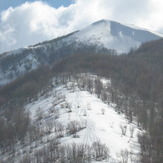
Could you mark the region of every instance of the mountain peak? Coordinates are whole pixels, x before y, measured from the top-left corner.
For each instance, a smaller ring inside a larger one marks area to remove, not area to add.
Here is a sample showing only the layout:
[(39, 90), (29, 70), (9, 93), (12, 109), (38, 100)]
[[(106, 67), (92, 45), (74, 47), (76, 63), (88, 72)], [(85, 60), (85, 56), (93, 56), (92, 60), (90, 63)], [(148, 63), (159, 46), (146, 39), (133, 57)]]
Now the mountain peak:
[(105, 19), (100, 19), (102, 20), (99, 20), (91, 24), (95, 25), (103, 23), (113, 23), (122, 24), (118, 22), (117, 21)]
[(76, 39), (79, 41), (80, 41), (84, 42), (88, 44), (94, 44), (105, 47), (105, 48), (110, 49), (115, 49), (119, 54), (128, 52), (131, 48), (135, 48), (139, 47), (142, 43), (153, 40), (159, 39), (163, 36), (156, 33), (143, 29), (136, 27), (130, 26), (132, 25), (126, 25), (115, 21), (103, 19), (98, 21), (97, 21), (75, 34)]

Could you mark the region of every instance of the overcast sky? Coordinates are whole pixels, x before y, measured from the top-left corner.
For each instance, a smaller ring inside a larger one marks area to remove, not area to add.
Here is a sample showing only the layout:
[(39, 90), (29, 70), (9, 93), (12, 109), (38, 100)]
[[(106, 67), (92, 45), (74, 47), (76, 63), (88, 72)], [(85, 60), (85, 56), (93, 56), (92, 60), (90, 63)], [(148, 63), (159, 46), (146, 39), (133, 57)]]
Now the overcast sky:
[(163, 0), (44, 0), (40, 1), (32, 0), (27, 1), (25, 0), (0, 0), (0, 53), (14, 49), (38, 43), (38, 42), (54, 38), (71, 32), (76, 30), (81, 29), (90, 24), (98, 20), (103, 19), (113, 20), (129, 24), (133, 24), (140, 27), (145, 28), (163, 33)]

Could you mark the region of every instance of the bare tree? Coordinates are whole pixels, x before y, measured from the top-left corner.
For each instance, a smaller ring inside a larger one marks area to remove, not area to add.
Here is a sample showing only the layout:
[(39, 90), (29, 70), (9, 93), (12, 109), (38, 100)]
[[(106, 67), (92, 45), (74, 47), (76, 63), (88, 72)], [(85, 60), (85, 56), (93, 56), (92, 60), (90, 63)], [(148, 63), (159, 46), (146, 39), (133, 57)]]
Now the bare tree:
[(95, 93), (97, 94), (98, 98), (100, 98), (102, 90), (103, 90), (103, 85), (99, 78), (97, 78), (94, 83), (95, 85)]
[(119, 154), (118, 155), (119, 159), (120, 157), (119, 163), (128, 163), (129, 159), (129, 153), (127, 149), (125, 150), (121, 150)]
[(130, 138), (133, 138), (133, 134), (135, 129), (134, 126), (130, 126), (129, 130), (130, 132)]
[(121, 136), (125, 135), (123, 136), (125, 136), (127, 131), (127, 125), (124, 125), (120, 124), (120, 127), (122, 135)]
[(29, 156), (28, 154), (24, 156), (22, 160), (20, 160), (20, 163), (31, 163), (32, 160), (31, 159), (30, 154)]
[(54, 107), (51, 107), (49, 111), (50, 116), (51, 115), (56, 119), (58, 119), (60, 115), (60, 114), (58, 109)]
[(55, 129), (55, 133), (57, 138), (62, 137), (64, 136), (65, 132), (65, 128), (63, 124), (59, 122), (56, 122), (54, 127)]
[(48, 134), (51, 133), (51, 132), (53, 128), (53, 121), (48, 119), (47, 121), (46, 119), (45, 126), (46, 130)]
[(37, 120), (41, 120), (43, 117), (44, 116), (42, 111), (40, 107), (36, 110), (36, 112)]
[(75, 138), (77, 136), (77, 132), (81, 129), (81, 124), (77, 121), (74, 120), (74, 121), (69, 122), (67, 126), (67, 130), (68, 134), (74, 134)]
[(93, 156), (96, 161), (108, 160), (109, 158), (109, 150), (106, 146), (106, 145), (101, 143), (100, 141), (97, 141), (93, 143), (92, 146), (92, 152)]

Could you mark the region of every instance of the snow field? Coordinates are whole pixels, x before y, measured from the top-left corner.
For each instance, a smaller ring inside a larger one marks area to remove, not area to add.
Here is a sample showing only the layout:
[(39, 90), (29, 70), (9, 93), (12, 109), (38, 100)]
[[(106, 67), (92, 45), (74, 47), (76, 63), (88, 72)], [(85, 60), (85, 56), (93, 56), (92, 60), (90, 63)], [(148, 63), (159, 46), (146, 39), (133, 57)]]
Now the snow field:
[[(55, 108), (59, 111), (59, 118), (56, 120), (59, 122), (66, 128), (67, 124), (71, 122), (78, 121), (83, 127), (77, 132), (76, 136), (70, 135), (64, 133), (64, 137), (60, 138), (61, 144), (77, 143), (90, 145), (94, 142), (99, 140), (103, 143), (109, 148), (110, 152), (111, 159), (109, 160), (115, 163), (120, 159), (120, 152), (126, 150), (130, 153), (133, 153), (133, 158), (138, 154), (140, 149), (137, 136), (140, 131), (135, 124), (128, 123), (124, 115), (117, 113), (114, 109), (115, 104), (109, 104), (111, 105), (106, 104), (99, 99), (94, 95), (86, 91), (81, 91), (77, 89), (73, 92), (72, 90), (68, 90), (65, 86), (60, 86), (52, 90), (51, 95), (47, 97), (42, 97), (36, 101), (32, 103), (27, 105), (27, 109), (29, 109), (31, 113), (31, 116), (34, 123), (37, 119), (38, 107), (45, 116), (49, 112), (50, 108), (54, 107), (54, 103), (59, 96), (64, 98), (64, 101), (63, 98), (59, 104), (55, 104)], [(52, 128), (52, 133), (46, 136), (50, 139), (56, 136), (55, 132)], [(42, 123), (48, 120), (53, 120), (54, 116), (50, 116), (52, 117), (46, 119), (42, 118)], [(131, 138), (130, 128), (134, 128), (133, 138)], [(126, 129), (126, 134), (123, 136), (121, 127)], [(70, 105), (67, 108), (66, 105)], [(106, 81), (103, 82), (106, 83)]]

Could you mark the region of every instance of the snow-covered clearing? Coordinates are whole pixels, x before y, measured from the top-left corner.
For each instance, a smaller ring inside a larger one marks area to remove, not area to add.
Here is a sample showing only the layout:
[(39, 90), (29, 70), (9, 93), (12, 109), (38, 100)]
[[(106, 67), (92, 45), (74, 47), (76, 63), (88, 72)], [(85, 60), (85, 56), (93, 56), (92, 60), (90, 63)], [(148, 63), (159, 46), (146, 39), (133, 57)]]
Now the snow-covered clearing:
[[(116, 163), (120, 158), (120, 152), (126, 150), (134, 156), (138, 154), (140, 149), (137, 136), (141, 132), (135, 124), (128, 123), (128, 122), (124, 115), (117, 113), (114, 108), (117, 105), (113, 104), (106, 104), (96, 97), (97, 96), (86, 91), (82, 91), (77, 88), (73, 91), (66, 88), (67, 87), (63, 85), (53, 89), (49, 96), (45, 97), (41, 97), (36, 101), (27, 105), (27, 110), (30, 110), (33, 122), (35, 122), (37, 118), (38, 114), (38, 108), (44, 115), (48, 115), (51, 108), (55, 107), (59, 112), (59, 118), (56, 120), (65, 126), (72, 121), (78, 121), (87, 127), (78, 131), (75, 137), (71, 135), (64, 134), (64, 137), (60, 138), (61, 144), (73, 143), (71, 142), (86, 144), (90, 145), (94, 142), (99, 140), (103, 143), (109, 148), (111, 157), (110, 162)], [(44, 124), (49, 118), (50, 122), (54, 117), (51, 113), (51, 116), (47, 116), (41, 120)], [(52, 128), (53, 132), (47, 136), (56, 137), (55, 133)], [(126, 129), (126, 133), (122, 134), (122, 129)], [(133, 128), (133, 138), (131, 132), (131, 131)]]

